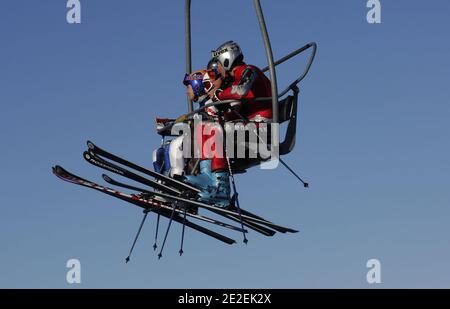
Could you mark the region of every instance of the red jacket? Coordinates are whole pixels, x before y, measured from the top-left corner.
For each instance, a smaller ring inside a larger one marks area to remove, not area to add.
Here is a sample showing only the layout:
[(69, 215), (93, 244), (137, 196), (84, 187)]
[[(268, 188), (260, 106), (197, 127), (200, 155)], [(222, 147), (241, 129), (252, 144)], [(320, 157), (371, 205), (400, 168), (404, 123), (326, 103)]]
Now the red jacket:
[(225, 89), (217, 95), (218, 99), (223, 100), (230, 100), (251, 99), (248, 101), (244, 101), (241, 107), (240, 114), (251, 121), (260, 119), (263, 120), (268, 120), (272, 119), (272, 104), (270, 100), (261, 102), (251, 100), (252, 98), (265, 97), (271, 97), (271, 82), (260, 69), (252, 65), (248, 65), (244, 63), (238, 66), (233, 69), (234, 76), (234, 80), (231, 86)]

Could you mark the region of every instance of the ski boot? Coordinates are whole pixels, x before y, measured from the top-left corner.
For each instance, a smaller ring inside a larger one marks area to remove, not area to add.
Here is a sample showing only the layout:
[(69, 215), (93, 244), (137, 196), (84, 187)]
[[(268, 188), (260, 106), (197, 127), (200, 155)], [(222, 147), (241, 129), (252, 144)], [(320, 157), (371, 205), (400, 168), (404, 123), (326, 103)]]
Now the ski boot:
[(201, 201), (221, 207), (225, 207), (229, 206), (230, 202), (230, 192), (229, 171), (223, 171), (221, 172), (212, 172), (212, 185), (209, 186), (201, 192), (199, 194)]
[(217, 172), (211, 172), (211, 160), (202, 160), (200, 163), (200, 173), (197, 175), (189, 175), (185, 176), (186, 181), (202, 190), (199, 194), (199, 200), (206, 203), (216, 205), (220, 207), (225, 207), (229, 205), (230, 201), (230, 192), (229, 173), (225, 171)]
[(212, 185), (212, 177), (211, 164), (211, 160), (201, 160), (199, 164), (199, 173), (196, 175), (188, 175), (184, 176), (185, 181), (194, 186), (199, 188), (200, 189), (206, 189), (207, 187)]

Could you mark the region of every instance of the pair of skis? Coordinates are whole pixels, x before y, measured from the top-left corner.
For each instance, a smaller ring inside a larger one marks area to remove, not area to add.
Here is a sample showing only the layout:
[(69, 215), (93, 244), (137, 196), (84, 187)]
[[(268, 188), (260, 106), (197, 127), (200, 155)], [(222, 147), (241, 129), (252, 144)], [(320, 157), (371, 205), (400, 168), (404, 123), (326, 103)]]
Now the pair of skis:
[[(222, 208), (197, 201), (195, 197), (200, 190), (186, 183), (147, 169), (124, 159), (102, 149), (88, 140), (88, 149), (83, 155), (86, 161), (94, 165), (152, 188), (154, 190), (143, 189), (117, 181), (103, 173), (103, 179), (110, 184), (138, 192), (138, 194), (130, 194), (100, 185), (72, 174), (60, 166), (53, 167), (53, 173), (62, 180), (96, 190), (143, 208), (144, 216), (130, 251), (130, 255), (138, 238), (143, 225), (149, 212), (155, 212), (158, 217), (154, 248), (156, 249), (157, 236), (160, 216), (168, 218), (169, 222), (161, 249), (157, 257), (161, 258), (163, 250), (172, 221), (183, 224), (181, 243), (180, 256), (183, 252), (184, 232), (186, 226), (228, 244), (234, 244), (234, 240), (190, 221), (187, 217), (213, 224), (232, 230), (247, 233), (243, 226), (267, 236), (273, 236), (277, 231), (283, 233), (289, 232), (294, 233), (298, 231), (277, 225), (247, 211), (241, 209), (240, 213), (235, 207)], [(236, 226), (198, 214), (198, 208), (206, 209), (233, 221), (241, 223), (241, 227)], [(125, 166), (148, 176), (154, 177), (156, 180), (151, 180), (121, 166)], [(126, 262), (130, 261), (128, 255)]]
[[(190, 185), (183, 182), (145, 168), (121, 158), (100, 148), (88, 140), (88, 151), (83, 154), (86, 161), (96, 166), (125, 177), (158, 190), (150, 192), (152, 195), (161, 197), (173, 201), (184, 203), (196, 208), (203, 208), (222, 215), (239, 216), (236, 207), (222, 208), (197, 201), (193, 199), (200, 190)], [(262, 218), (243, 210), (242, 217), (246, 221), (252, 221), (266, 225), (282, 233), (290, 232), (294, 233), (298, 231), (280, 226)], [(142, 173), (156, 178), (160, 182), (150, 180), (122, 167), (102, 158), (111, 160), (133, 169)], [(114, 185), (125, 187), (137, 191), (149, 193), (149, 191), (135, 187), (127, 186), (122, 183), (115, 181), (109, 181), (111, 177), (104, 177), (104, 180)]]

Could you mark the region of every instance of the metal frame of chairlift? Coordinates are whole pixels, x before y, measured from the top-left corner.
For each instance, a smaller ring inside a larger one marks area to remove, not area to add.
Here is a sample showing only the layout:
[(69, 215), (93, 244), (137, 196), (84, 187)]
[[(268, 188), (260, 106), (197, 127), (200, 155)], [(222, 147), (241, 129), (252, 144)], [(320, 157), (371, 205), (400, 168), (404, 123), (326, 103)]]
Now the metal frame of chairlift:
[[(315, 42), (311, 42), (274, 62), (272, 49), (261, 5), (259, 0), (253, 0), (253, 2), (264, 44), (268, 66), (262, 69), (263, 73), (269, 71), (271, 84), (272, 98), (258, 98), (255, 100), (271, 100), (272, 104), (273, 114), (272, 123), (277, 124), (288, 122), (285, 138), (279, 145), (279, 155), (285, 155), (292, 151), (295, 145), (296, 137), (297, 112), (298, 96), (300, 91), (298, 84), (305, 78), (309, 71), (316, 55), (317, 45)], [(311, 48), (313, 48), (305, 68), (301, 75), (295, 80), (285, 89), (279, 93), (277, 85), (277, 80), (275, 67), (282, 63)], [(191, 0), (185, 0), (185, 32), (186, 66), (186, 73), (192, 73), (191, 43)], [(209, 104), (197, 110), (193, 110), (193, 102), (188, 99), (188, 108), (189, 114), (194, 114), (209, 106), (229, 103), (229, 101), (225, 101)], [(278, 131), (271, 133), (279, 136), (279, 126), (273, 126)], [(291, 90), (292, 94), (282, 99)], [(272, 147), (277, 147), (277, 145), (272, 145)]]

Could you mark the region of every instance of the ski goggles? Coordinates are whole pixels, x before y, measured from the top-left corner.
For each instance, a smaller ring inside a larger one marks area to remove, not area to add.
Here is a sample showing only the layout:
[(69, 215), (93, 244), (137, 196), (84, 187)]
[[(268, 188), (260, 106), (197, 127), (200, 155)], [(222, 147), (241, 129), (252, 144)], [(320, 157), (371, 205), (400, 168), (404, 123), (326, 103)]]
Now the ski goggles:
[(199, 74), (186, 74), (184, 78), (183, 83), (186, 87), (187, 86), (191, 85), (193, 92), (196, 97), (198, 97), (204, 94), (205, 92), (205, 88), (203, 82), (203, 75)]

